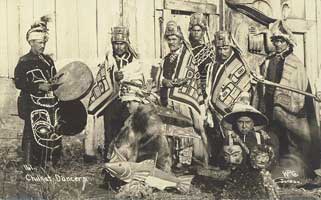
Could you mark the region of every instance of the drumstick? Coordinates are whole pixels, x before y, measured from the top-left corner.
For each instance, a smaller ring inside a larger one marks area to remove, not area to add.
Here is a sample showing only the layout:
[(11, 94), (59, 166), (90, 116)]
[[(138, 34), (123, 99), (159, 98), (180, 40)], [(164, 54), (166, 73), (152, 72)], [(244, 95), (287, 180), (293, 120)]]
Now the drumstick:
[(64, 76), (64, 73), (62, 73), (58, 75), (57, 73), (58, 76), (55, 76), (49, 80), (49, 83), (57, 83), (58, 80), (63, 76)]

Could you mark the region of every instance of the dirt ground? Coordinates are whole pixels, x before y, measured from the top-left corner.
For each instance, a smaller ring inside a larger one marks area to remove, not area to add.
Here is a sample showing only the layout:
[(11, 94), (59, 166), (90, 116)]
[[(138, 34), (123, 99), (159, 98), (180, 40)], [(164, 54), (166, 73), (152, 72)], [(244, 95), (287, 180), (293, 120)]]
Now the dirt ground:
[[(62, 163), (60, 167), (54, 169), (50, 168), (46, 170), (38, 169), (30, 169), (22, 164), (20, 148), (20, 139), (2, 140), (0, 148), (0, 199), (50, 199), (48, 200), (60, 199), (141, 199), (140, 198), (153, 200), (168, 199), (182, 200), (189, 199), (194, 200), (213, 199), (217, 199), (222, 189), (223, 185), (222, 181), (200, 176), (194, 178), (192, 182), (192, 186), (188, 194), (181, 194), (176, 191), (157, 191), (150, 188), (148, 189), (144, 188), (139, 192), (139, 186), (133, 187), (130, 192), (117, 193), (107, 187), (104, 183), (104, 177), (102, 174), (102, 169), (103, 163), (91, 164), (85, 164), (83, 160), (83, 146), (82, 135), (72, 137), (64, 138), (63, 144), (64, 146)], [(321, 188), (317, 188), (310, 190), (289, 187), (283, 188), (280, 192), (282, 199), (321, 199)], [(40, 181), (30, 180), (30, 177), (41, 177), (46, 177)], [(317, 179), (309, 182), (314, 183), (321, 183), (321, 179)]]
[[(196, 197), (190, 197), (173, 192), (169, 193), (165, 192), (158, 192), (152, 191), (148, 194), (140, 195), (136, 197), (132, 195), (120, 196), (114, 191), (104, 184), (104, 177), (102, 173), (102, 169), (103, 163), (91, 164), (85, 164), (82, 157), (83, 151), (81, 138), (73, 137), (69, 138), (65, 138), (63, 143), (64, 147), (62, 163), (60, 167), (54, 169), (50, 168), (45, 171), (41, 169), (30, 169), (22, 164), (21, 153), (18, 149), (20, 146), (18, 140), (13, 140), (1, 143), (0, 152), (1, 159), (0, 164), (1, 171), (0, 178), (0, 199), (86, 199), (121, 199), (125, 198), (132, 199), (140, 198), (151, 199), (214, 199), (213, 193), (201, 194), (201, 191), (193, 189), (190, 193)], [(30, 180), (31, 175), (33, 177), (51, 177), (51, 179), (34, 180)], [(70, 176), (73, 180), (67, 180)]]

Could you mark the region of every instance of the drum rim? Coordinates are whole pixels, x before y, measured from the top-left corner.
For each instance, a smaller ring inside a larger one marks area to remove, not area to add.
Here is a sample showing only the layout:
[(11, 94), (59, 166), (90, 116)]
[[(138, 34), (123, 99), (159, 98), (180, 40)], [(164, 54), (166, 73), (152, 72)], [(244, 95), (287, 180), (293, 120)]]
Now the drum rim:
[(58, 95), (57, 94), (56, 90), (53, 91), (56, 97), (61, 101), (67, 102), (68, 101), (79, 100), (83, 98), (89, 94), (91, 90), (94, 85), (94, 77), (92, 73), (92, 72), (89, 67), (85, 62), (79, 61), (72, 61), (67, 64), (62, 68), (61, 69), (56, 75), (56, 76), (60, 74), (65, 71), (66, 67), (72, 63), (80, 63), (84, 65), (88, 72), (90, 72), (90, 80), (91, 78), (90, 84), (86, 90), (84, 90), (83, 94), (76, 98), (70, 98), (63, 97), (63, 98)]

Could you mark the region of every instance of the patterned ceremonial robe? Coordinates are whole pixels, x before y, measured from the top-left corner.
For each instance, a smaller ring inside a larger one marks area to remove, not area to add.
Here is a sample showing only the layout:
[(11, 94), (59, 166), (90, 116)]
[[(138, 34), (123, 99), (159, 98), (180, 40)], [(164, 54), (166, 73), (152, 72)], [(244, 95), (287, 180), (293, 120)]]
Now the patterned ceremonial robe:
[(198, 67), (198, 70), (200, 74), (200, 78), (203, 96), (205, 100), (207, 98), (206, 89), (206, 84), (207, 72), (210, 67), (211, 69), (211, 65), (213, 65), (215, 61), (215, 53), (213, 47), (209, 44), (198, 44), (200, 45), (193, 46), (192, 50), (193, 52), (193, 57), (194, 55), (193, 61), (192, 61), (194, 65)]
[(114, 55), (113, 56), (107, 55), (103, 63), (99, 65), (99, 70), (96, 77), (96, 81), (94, 86), (92, 92), (89, 103), (88, 113), (95, 115), (102, 115), (102, 111), (115, 99), (118, 97), (119, 84), (114, 78), (114, 72), (123, 69), (123, 67), (130, 63), (135, 59), (130, 52), (125, 52), (122, 56)]
[(45, 166), (47, 161), (52, 159), (54, 163), (59, 159), (61, 148), (61, 137), (55, 133), (54, 127), (57, 122), (57, 107), (58, 101), (56, 97), (54, 96), (52, 91), (46, 92), (40, 91), (38, 88), (40, 83), (49, 81), (56, 73), (56, 71), (53, 60), (49, 56), (42, 54), (36, 55), (30, 51), (29, 53), (21, 57), (15, 69), (14, 77), (16, 88), (22, 90), (18, 99), (18, 110), (19, 116), (25, 120), (22, 143), (22, 148), (24, 152), (26, 161), (27, 162), (34, 166), (38, 165)]
[[(121, 56), (120, 56), (114, 54), (111, 58), (107, 55), (105, 60), (103, 64), (99, 65), (100, 68), (97, 74), (96, 82), (93, 88), (89, 103), (88, 113), (98, 117), (102, 115), (104, 116), (104, 127), (105, 143), (104, 145), (105, 153), (107, 153), (108, 147), (112, 140), (120, 130), (129, 115), (128, 111), (125, 105), (121, 103), (120, 99), (118, 98), (119, 88), (119, 83), (115, 80), (114, 76), (114, 72), (121, 70), (125, 66), (130, 63), (135, 59), (132, 53), (126, 52)], [(89, 132), (98, 132), (94, 127)], [(93, 154), (89, 150), (87, 154)], [(96, 147), (89, 146), (89, 148), (91, 149)]]
[(234, 50), (232, 54), (224, 63), (216, 62), (211, 69), (208, 70), (208, 77), (207, 89), (209, 96), (208, 101), (208, 105), (214, 119), (214, 127), (218, 130), (219, 123), (222, 119), (224, 115), (232, 111), (232, 107), (239, 97), (242, 92), (250, 92), (251, 88), (250, 77), (250, 72), (244, 63), (241, 55)]
[[(313, 149), (313, 141), (310, 129), (309, 122), (310, 117), (308, 117), (306, 101), (305, 96), (288, 90), (261, 85), (259, 84), (257, 89), (259, 100), (258, 107), (260, 111), (266, 114), (270, 121), (270, 129), (279, 137), (280, 145), (280, 170), (290, 169), (291, 170), (296, 170), (298, 174), (304, 176), (303, 169), (307, 166), (303, 166), (300, 163), (311, 167), (314, 158), (313, 154), (316, 154)], [(303, 91), (307, 91), (308, 87), (308, 78), (303, 63), (293, 54), (291, 49), (278, 55), (274, 54), (268, 57), (260, 67), (260, 73), (268, 80)], [(294, 160), (290, 157), (292, 156), (298, 157)], [(297, 158), (302, 160), (297, 162)]]
[[(167, 107), (189, 118), (193, 121), (194, 130), (202, 136), (202, 141), (197, 140), (193, 140), (194, 144), (194, 155), (199, 158), (203, 160), (207, 165), (207, 138), (204, 132), (203, 121), (202, 115), (204, 111), (204, 102), (200, 83), (200, 79), (199, 72), (197, 67), (193, 65), (192, 61), (193, 57), (186, 47), (182, 46), (177, 52), (168, 54), (164, 59), (161, 68), (160, 76), (159, 80), (160, 90), (160, 96), (162, 105)], [(162, 80), (165, 78), (170, 80), (188, 78), (187, 84), (179, 87), (168, 88), (161, 86)]]
[(250, 73), (248, 69), (243, 62), (243, 59), (237, 51), (233, 49), (232, 55), (223, 63), (218, 60), (208, 69), (207, 80), (206, 89), (208, 96), (206, 102), (207, 108), (207, 119), (211, 128), (209, 138), (212, 157), (211, 161), (217, 164), (219, 162), (219, 158), (220, 152), (222, 148), (224, 135), (220, 127), (220, 122), (225, 114), (231, 112), (234, 104), (237, 100), (241, 93), (245, 91), (250, 91), (251, 87), (250, 80)]
[[(200, 76), (197, 67), (193, 65), (192, 60), (193, 58), (190, 52), (183, 46), (175, 55), (169, 54), (164, 58), (161, 70), (161, 75), (160, 82), (161, 84), (163, 77), (170, 80), (188, 78), (187, 84), (180, 87), (167, 88), (161, 86), (160, 91), (161, 102), (163, 106), (166, 106), (174, 110), (179, 112), (185, 116), (191, 117), (191, 111), (196, 115), (201, 115), (201, 107), (204, 103), (204, 99), (203, 99), (200, 81)], [(193, 121), (198, 128), (200, 126), (200, 122), (198, 118)]]

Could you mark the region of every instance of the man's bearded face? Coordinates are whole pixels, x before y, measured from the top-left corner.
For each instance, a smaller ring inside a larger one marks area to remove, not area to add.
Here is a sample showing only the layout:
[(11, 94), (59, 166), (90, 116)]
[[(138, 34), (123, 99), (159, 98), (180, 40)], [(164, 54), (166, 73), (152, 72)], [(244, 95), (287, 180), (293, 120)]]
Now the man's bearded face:
[(242, 163), (243, 159), (242, 148), (238, 145), (231, 145), (227, 146), (224, 146), (223, 148), (224, 154), (224, 158), (226, 162), (232, 165), (238, 165)]
[(237, 119), (236, 124), (239, 131), (241, 133), (245, 135), (247, 134), (254, 129), (254, 124), (253, 120), (250, 117), (244, 116)]
[(113, 45), (113, 50), (116, 55), (121, 56), (126, 52), (128, 47), (127, 45), (128, 44), (124, 42), (120, 42), (116, 41), (118, 42), (113, 42), (112, 47)]

